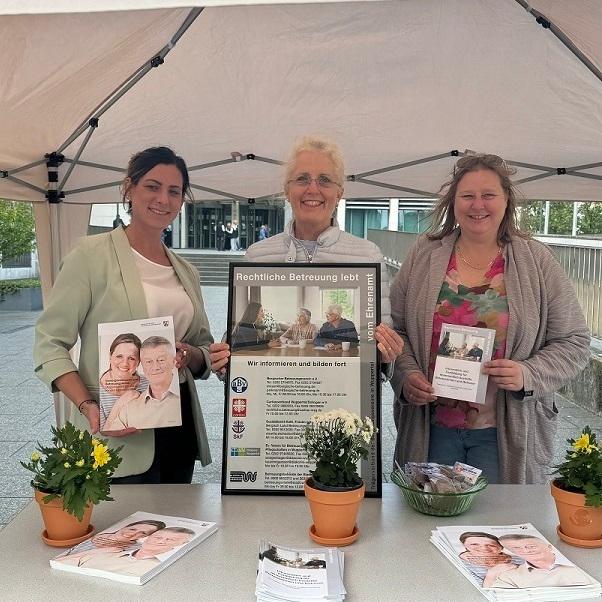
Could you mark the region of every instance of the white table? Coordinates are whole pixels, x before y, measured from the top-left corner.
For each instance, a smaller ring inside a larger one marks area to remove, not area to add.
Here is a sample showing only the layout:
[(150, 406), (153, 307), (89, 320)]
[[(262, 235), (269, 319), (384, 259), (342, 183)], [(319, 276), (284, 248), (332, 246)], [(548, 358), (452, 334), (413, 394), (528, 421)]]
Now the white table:
[[(100, 531), (136, 510), (214, 521), (220, 525), (219, 531), (142, 587), (52, 570), (47, 561), (60, 551), (47, 547), (40, 539), (42, 524), (37, 503), (29, 504), (0, 534), (0, 601), (65, 601), (77, 599), (96, 602), (107, 600), (192, 600), (237, 602), (254, 600), (258, 539), (265, 537), (283, 545), (317, 547), (306, 534), (312, 520), (304, 497), (252, 496), (221, 496), (218, 484), (205, 485), (113, 486), (114, 502), (105, 502), (94, 508), (92, 522)], [(429, 541), (430, 530), (438, 525), (477, 525), (531, 522), (569, 558), (597, 579), (602, 581), (602, 549), (588, 550), (568, 546), (558, 539), (555, 530), (557, 522), (555, 509), (547, 486), (498, 485), (488, 487), (477, 499), (471, 511), (461, 516), (450, 518), (426, 517), (407, 507), (397, 486), (385, 484), (382, 499), (364, 499), (359, 518), (360, 537), (356, 543), (345, 548), (345, 583), (350, 601), (407, 601), (486, 600), (478, 592)]]

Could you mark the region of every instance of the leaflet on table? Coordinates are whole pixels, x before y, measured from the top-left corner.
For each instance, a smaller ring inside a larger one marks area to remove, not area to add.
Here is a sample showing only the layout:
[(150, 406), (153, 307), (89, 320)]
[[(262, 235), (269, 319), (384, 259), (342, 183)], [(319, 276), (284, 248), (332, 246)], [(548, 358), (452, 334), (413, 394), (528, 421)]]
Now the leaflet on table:
[(432, 383), (436, 396), (484, 404), (488, 379), (488, 375), (482, 373), (482, 363), (490, 360), (492, 356), (496, 330), (447, 324), (442, 325)]
[(82, 543), (49, 561), (52, 568), (91, 576), (95, 576), (132, 584), (142, 585), (219, 529), (216, 523), (178, 517), (160, 515), (143, 512), (136, 512)]
[(595, 597), (601, 594), (600, 583), (591, 577), (565, 557), (544, 538), (531, 523), (502, 526), (461, 526), (439, 527), (431, 533), (431, 541), (486, 598), (493, 600), (563, 600)]
[(160, 317), (120, 322), (98, 324), (100, 431), (121, 430), (128, 427), (143, 429), (182, 425), (178, 371), (175, 366), (176, 351), (173, 316)]
[(344, 555), (342, 551), (336, 548), (300, 549), (281, 546), (261, 539), (259, 549), (259, 563), (256, 584), (256, 596), (258, 600), (344, 600), (346, 592), (343, 583)]
[[(300, 444), (300, 436), (306, 423), (315, 413), (340, 408), (371, 418), (378, 426), (380, 409), (380, 379), (374, 330), (380, 319), (380, 266), (376, 264), (296, 264), (289, 266), (281, 264), (235, 263), (230, 265), (228, 336), (231, 349), (227, 387), (222, 474), (222, 492), (250, 493), (267, 492), (301, 492), (310, 468), (307, 457)], [(379, 495), (381, 490), (380, 437), (375, 437), (366, 460), (360, 461), (359, 472), (366, 485), (366, 495)]]

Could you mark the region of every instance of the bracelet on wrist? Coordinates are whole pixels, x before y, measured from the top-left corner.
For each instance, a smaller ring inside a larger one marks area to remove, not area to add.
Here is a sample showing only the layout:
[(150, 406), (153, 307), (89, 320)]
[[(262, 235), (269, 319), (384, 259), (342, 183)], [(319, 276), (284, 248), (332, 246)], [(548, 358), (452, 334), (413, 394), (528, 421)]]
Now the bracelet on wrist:
[(78, 404), (78, 412), (79, 410), (80, 414), (83, 414), (82, 410), (82, 406), (87, 403), (91, 403), (95, 405), (98, 405), (98, 401), (94, 399), (85, 399)]

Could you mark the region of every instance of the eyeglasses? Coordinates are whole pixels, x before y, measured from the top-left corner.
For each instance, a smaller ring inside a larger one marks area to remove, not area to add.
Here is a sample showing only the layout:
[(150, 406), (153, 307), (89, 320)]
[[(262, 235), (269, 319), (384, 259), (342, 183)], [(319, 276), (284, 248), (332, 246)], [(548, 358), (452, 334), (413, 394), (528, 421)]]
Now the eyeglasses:
[(302, 174), (293, 179), (290, 180), (286, 183), (299, 188), (306, 188), (310, 186), (312, 182), (315, 182), (318, 187), (322, 189), (330, 189), (341, 186), (341, 184), (331, 179), (328, 175), (322, 174), (315, 178), (310, 176), (309, 174)]

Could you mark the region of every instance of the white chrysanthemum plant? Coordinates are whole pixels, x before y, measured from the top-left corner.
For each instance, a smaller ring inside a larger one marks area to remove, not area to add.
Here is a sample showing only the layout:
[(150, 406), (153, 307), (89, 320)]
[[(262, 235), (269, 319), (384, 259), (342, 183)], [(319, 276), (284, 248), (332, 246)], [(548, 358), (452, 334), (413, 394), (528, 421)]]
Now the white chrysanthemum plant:
[(306, 452), (310, 461), (315, 463), (316, 467), (311, 473), (315, 483), (328, 487), (351, 488), (360, 486), (362, 481), (358, 473), (358, 462), (368, 456), (368, 446), (377, 431), (371, 419), (367, 416), (362, 420), (358, 415), (343, 409), (336, 409), (326, 412), (315, 414), (307, 424), (301, 438), (302, 447)]

